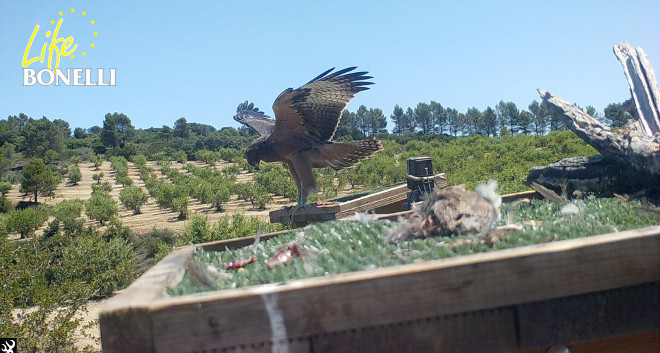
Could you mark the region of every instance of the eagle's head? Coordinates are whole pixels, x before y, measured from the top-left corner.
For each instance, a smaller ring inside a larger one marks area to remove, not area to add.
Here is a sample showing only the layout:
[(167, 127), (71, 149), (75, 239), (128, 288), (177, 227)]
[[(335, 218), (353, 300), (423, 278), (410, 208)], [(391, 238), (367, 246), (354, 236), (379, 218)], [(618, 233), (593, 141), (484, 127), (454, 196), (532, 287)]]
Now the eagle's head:
[(259, 163), (261, 159), (261, 155), (260, 150), (261, 144), (256, 141), (248, 146), (245, 152), (245, 157), (248, 163), (257, 170), (259, 170)]

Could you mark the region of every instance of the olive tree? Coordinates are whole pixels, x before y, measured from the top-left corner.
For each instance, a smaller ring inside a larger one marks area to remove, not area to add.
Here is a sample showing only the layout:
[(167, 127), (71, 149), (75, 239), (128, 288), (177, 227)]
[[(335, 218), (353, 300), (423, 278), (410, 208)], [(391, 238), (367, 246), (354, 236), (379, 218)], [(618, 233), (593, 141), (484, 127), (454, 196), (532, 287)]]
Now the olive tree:
[(131, 186), (125, 188), (121, 191), (119, 196), (120, 200), (124, 205), (127, 208), (134, 211), (135, 215), (141, 213), (140, 209), (143, 204), (147, 201), (147, 193), (141, 188), (137, 186)]
[(82, 174), (80, 168), (76, 166), (72, 166), (74, 167), (69, 168), (67, 175), (69, 180), (71, 184), (76, 185), (77, 185), (78, 182), (82, 180)]
[(89, 218), (96, 220), (102, 225), (116, 215), (118, 211), (117, 207), (117, 203), (108, 193), (102, 192), (95, 192), (85, 204), (85, 212)]

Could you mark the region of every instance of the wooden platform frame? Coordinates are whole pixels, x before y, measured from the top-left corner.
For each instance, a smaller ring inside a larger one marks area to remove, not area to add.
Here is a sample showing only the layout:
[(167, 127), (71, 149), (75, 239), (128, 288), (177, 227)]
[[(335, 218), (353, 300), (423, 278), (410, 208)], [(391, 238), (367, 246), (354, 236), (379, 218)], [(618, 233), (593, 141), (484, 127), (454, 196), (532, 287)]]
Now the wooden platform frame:
[[(271, 223), (292, 223), (299, 227), (310, 223), (341, 219), (352, 216), (356, 213), (372, 211), (379, 214), (386, 214), (401, 211), (401, 204), (407, 201), (407, 193), (410, 191), (405, 183), (403, 183), (372, 194), (367, 195), (343, 202), (333, 202), (333, 199), (327, 201), (328, 205), (316, 206), (311, 204), (299, 209), (290, 208), (272, 211), (269, 214)], [(447, 186), (447, 179), (445, 173), (435, 174), (434, 180), (437, 188), (443, 188)]]
[[(512, 351), (545, 347), (555, 343), (565, 344), (648, 331), (660, 333), (659, 289), (660, 285), (660, 225), (646, 228), (413, 264), (315, 278), (174, 297), (165, 295), (166, 289), (181, 280), (184, 262), (196, 249), (217, 250), (241, 246), (251, 242), (251, 238), (216, 242), (178, 249), (168, 255), (121, 293), (110, 300), (100, 313), (103, 352), (134, 352), (273, 351), (285, 348), (292, 352), (347, 351), (384, 348), (423, 351)], [(580, 314), (564, 313), (568, 309), (585, 311)], [(576, 329), (584, 324), (595, 330)], [(608, 320), (597, 326), (597, 320)]]

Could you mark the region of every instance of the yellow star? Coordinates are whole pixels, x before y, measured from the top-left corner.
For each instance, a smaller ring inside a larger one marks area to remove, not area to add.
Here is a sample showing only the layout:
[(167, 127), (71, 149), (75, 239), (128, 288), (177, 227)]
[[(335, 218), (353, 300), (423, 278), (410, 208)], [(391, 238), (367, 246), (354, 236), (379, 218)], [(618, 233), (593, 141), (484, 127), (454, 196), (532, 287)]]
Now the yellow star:
[(74, 13), (75, 9), (72, 8), (70, 11), (72, 12), (70, 13)]
[(95, 46), (95, 44), (93, 43), (91, 43), (91, 47), (94, 48)]
[(86, 52), (82, 52), (82, 55), (85, 56), (86, 54)]
[(93, 35), (96, 36), (98, 35), (98, 32), (94, 32)]
[(96, 22), (93, 20), (91, 20), (90, 23), (93, 24)]
[(63, 12), (59, 12), (59, 15), (62, 16), (63, 14)]
[(52, 20), (50, 22), (51, 24), (55, 24), (53, 23), (56, 21)]
[(71, 59), (74, 59), (75, 57), (75, 55), (71, 55)]
[(86, 16), (86, 12), (84, 10), (82, 13), (83, 16)]

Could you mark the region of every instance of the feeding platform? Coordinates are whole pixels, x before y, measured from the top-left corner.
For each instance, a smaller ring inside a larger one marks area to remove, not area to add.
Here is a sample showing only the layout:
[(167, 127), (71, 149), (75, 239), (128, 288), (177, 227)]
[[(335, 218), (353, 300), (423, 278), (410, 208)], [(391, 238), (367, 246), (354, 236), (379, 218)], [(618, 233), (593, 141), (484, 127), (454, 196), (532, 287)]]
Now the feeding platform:
[[(332, 199), (322, 202), (317, 205), (311, 204), (299, 209), (288, 208), (272, 211), (269, 214), (271, 223), (292, 223), (298, 227), (311, 223), (342, 219), (348, 217), (352, 217), (355, 213), (370, 212), (378, 214), (387, 214), (402, 211), (402, 204), (407, 201), (410, 190), (405, 183), (365, 193)], [(443, 188), (447, 186), (447, 180), (445, 172), (439, 174), (435, 174), (432, 178), (437, 188)]]
[[(544, 352), (552, 345), (563, 344), (577, 352), (581, 350), (618, 351), (658, 351), (660, 332), (660, 225), (625, 231), (426, 261), (311, 278), (298, 279), (176, 296), (166, 294), (183, 279), (186, 265), (198, 250), (215, 251), (240, 248), (253, 243), (253, 238), (234, 239), (186, 247), (173, 251), (120, 294), (110, 300), (100, 315), (103, 352), (281, 351), (302, 352), (353, 351), (393, 351)], [(284, 232), (260, 236), (260, 243), (279, 239)]]

